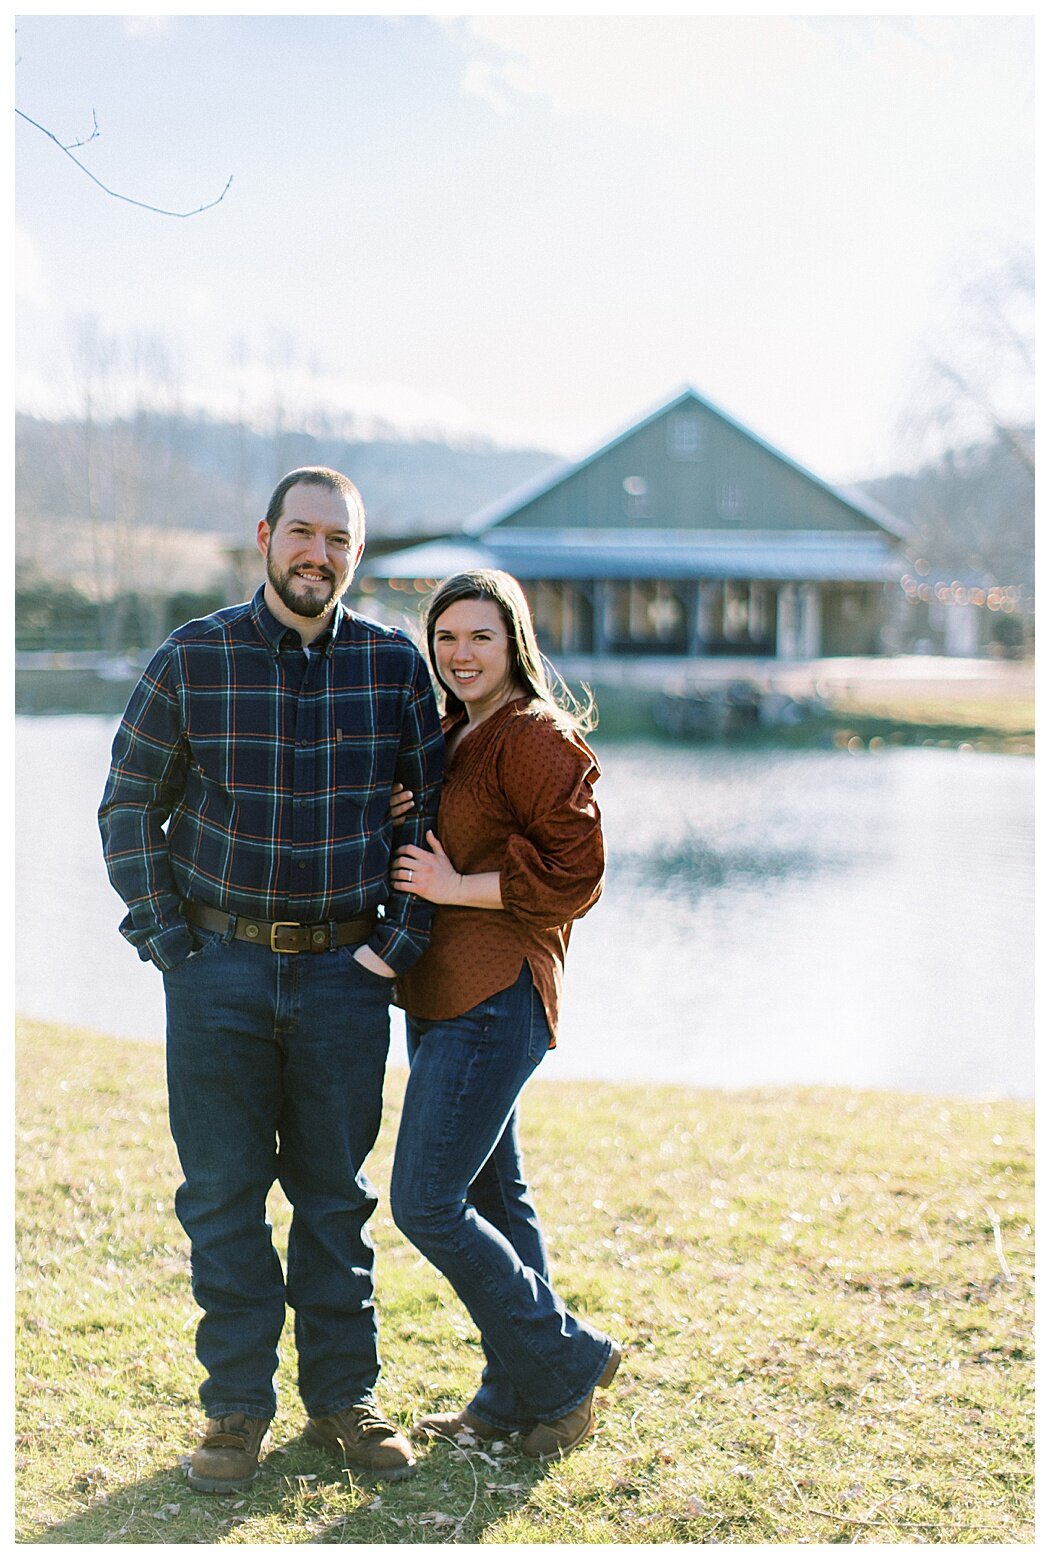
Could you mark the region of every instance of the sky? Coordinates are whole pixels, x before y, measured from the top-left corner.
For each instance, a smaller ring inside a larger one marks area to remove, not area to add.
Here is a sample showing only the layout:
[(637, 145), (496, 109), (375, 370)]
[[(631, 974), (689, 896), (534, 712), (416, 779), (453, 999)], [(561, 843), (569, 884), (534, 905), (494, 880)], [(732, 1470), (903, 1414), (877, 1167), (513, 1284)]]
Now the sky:
[(1032, 16), (836, 16), (382, 14), (18, 16), (13, 78), (17, 108), (68, 145), (92, 136), (75, 154), (112, 191), (167, 210), (188, 211), (226, 195), (208, 211), (177, 219), (108, 196), (37, 127), (16, 120), (17, 405), (38, 415), (60, 414), (80, 406), (76, 343), (91, 329), (148, 382), (149, 342), (160, 340), (168, 369), (145, 391), (218, 414), (376, 417), (400, 429), (580, 455), (689, 385), (829, 481), (857, 481), (907, 466), (902, 420), (913, 409), (924, 362), (949, 339), (961, 284), (1033, 237), (1033, 25)]

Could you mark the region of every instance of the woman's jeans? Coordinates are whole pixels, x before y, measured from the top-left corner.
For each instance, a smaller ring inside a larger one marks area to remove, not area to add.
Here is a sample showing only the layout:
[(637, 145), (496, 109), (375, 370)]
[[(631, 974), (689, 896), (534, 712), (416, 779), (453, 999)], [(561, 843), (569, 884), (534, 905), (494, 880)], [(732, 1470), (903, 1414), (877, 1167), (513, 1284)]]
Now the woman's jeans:
[[(185, 1179), (176, 1196), (176, 1212), (191, 1242), (193, 1295), (204, 1312), (197, 1331), (197, 1355), (207, 1374), (199, 1395), (211, 1418), (238, 1411), (268, 1419), (275, 1411), (274, 1377), (287, 1304), (294, 1308), (300, 1394), (310, 1416), (324, 1417), (369, 1398), (379, 1372), (373, 1296), (373, 1249), (365, 1227), (377, 1201), (361, 1167), (378, 1134), (389, 1033), (390, 982), (362, 968), (348, 947), (317, 954), (282, 954), (223, 935), (195, 934), (201, 949), (164, 977), (167, 1003), (167, 1058), (170, 1124)], [(285, 1281), (266, 1214), (267, 1193), (278, 1179), (293, 1208)]]
[(447, 1020), (407, 1020), (410, 1071), (393, 1168), (390, 1205), (396, 1225), (449, 1280), (479, 1329), (487, 1363), (470, 1411), (487, 1423), (510, 1432), (565, 1416), (593, 1390), (612, 1352), (609, 1338), (571, 1315), (550, 1285), (544, 1241), (522, 1172), (515, 1107), (522, 1088), (547, 1050), (550, 1032), (526, 963), (516, 983), (459, 1017)]

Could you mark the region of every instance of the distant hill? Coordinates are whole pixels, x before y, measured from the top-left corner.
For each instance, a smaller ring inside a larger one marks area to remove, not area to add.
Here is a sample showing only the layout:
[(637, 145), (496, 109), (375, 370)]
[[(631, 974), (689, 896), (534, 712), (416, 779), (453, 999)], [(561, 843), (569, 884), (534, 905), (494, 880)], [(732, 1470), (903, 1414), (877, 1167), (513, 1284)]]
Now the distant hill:
[(538, 449), (506, 449), (481, 441), (457, 446), (430, 440), (351, 440), (296, 430), (266, 435), (238, 424), (144, 413), (134, 418), (89, 428), (81, 421), (48, 421), (21, 414), (16, 417), (16, 515), (20, 524), (76, 519), (91, 514), (101, 522), (129, 521), (211, 533), (231, 541), (245, 540), (279, 477), (299, 465), (330, 465), (350, 475), (364, 496), (371, 542), (415, 540), (457, 529), (472, 513), (557, 462), (558, 456)]
[[(456, 446), (435, 440), (355, 439), (305, 431), (258, 432), (239, 424), (143, 412), (131, 419), (88, 427), (77, 421), (47, 421), (20, 414), (16, 419), (16, 509), (19, 569), (35, 567), (73, 579), (90, 565), (56, 542), (85, 531), (84, 520), (94, 521), (80, 541), (97, 554), (104, 536), (111, 577), (142, 581), (130, 555), (136, 539), (175, 532), (207, 534), (216, 569), (229, 545), (248, 546), (273, 486), (286, 471), (302, 464), (327, 464), (348, 473), (360, 487), (366, 504), (371, 553), (457, 530), (468, 517), (559, 462), (559, 457), (539, 449), (506, 449), (481, 441)], [(926, 468), (855, 485), (904, 520), (911, 530), (910, 553), (927, 558), (936, 571), (1034, 588), (1034, 498), (1032, 480), (1015, 453), (999, 442), (951, 451)], [(94, 592), (105, 594), (97, 565)], [(1021, 431), (1017, 438), (1031, 442), (1031, 431)]]

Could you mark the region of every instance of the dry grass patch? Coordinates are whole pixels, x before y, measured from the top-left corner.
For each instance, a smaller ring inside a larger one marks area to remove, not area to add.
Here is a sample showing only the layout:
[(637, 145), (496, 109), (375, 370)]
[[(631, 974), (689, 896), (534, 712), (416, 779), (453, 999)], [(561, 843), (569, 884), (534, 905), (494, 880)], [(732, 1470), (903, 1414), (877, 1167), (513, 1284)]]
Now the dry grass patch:
[[(179, 1469), (199, 1425), (187, 1246), (170, 1206), (179, 1171), (168, 1136), (161, 1050), (27, 1021), (18, 1035), (17, 1535), (21, 1542), (299, 1543), (868, 1542), (1004, 1543), (1033, 1541), (1032, 1110), (1026, 1103), (961, 1101), (835, 1090), (715, 1090), (534, 1082), (523, 1105), (526, 1150), (562, 1293), (625, 1343), (625, 1365), (601, 1404), (602, 1434), (560, 1465), (537, 1467), (510, 1445), (498, 1450), (437, 1446), (422, 1453), (420, 1475), (401, 1485), (360, 1485), (302, 1441), (289, 1326), (279, 1379), (280, 1407), (260, 1478), (248, 1496), (195, 1497)], [(407, 1426), (418, 1414), (465, 1401), (479, 1370), (480, 1354), (470, 1321), (442, 1280), (394, 1230), (384, 1203), (404, 1076), (391, 1072), (382, 1137), (370, 1170), (384, 1198), (375, 1220), (385, 1403)], [(287, 1238), (288, 1209), (277, 1192), (271, 1209), (280, 1249)]]

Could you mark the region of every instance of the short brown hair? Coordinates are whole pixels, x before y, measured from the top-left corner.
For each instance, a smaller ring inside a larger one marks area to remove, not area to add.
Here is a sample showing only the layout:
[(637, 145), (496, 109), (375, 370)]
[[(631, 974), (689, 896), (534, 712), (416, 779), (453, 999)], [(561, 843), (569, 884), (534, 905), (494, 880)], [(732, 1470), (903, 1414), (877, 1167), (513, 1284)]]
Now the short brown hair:
[(362, 542), (364, 538), (365, 522), (365, 511), (361, 495), (355, 484), (343, 474), (333, 469), (321, 466), (312, 466), (296, 469), (286, 474), (278, 483), (271, 495), (264, 519), (272, 533), (281, 518), (286, 494), (294, 486), (300, 484), (319, 486), (341, 493), (356, 510), (357, 520), (351, 522), (356, 542)]

